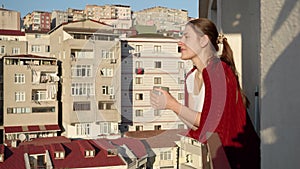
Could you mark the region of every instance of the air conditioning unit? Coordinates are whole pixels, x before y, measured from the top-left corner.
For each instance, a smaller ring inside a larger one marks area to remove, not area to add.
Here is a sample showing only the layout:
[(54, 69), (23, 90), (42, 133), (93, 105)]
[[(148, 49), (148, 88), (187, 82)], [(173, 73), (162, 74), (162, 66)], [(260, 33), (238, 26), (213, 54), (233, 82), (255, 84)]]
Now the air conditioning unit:
[(117, 61), (116, 59), (111, 59), (111, 64), (115, 64)]
[(115, 99), (115, 95), (110, 95), (110, 99)]

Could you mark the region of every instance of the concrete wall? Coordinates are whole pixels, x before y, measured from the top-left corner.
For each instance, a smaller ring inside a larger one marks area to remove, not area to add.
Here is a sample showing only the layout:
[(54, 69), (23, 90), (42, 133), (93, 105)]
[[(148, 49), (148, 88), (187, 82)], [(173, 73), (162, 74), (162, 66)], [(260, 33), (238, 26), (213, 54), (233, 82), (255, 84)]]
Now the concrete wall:
[[(223, 0), (221, 5), (222, 23), (222, 28), (225, 34), (233, 33), (242, 35), (242, 75), (243, 87), (251, 102), (251, 106), (249, 112), (254, 122), (255, 102), (255, 89), (259, 86), (259, 114), (260, 118), (257, 122), (258, 131), (261, 137), (261, 169), (300, 168), (300, 161), (296, 158), (300, 151), (297, 147), (300, 137), (300, 128), (298, 122), (300, 118), (299, 109), (300, 102), (298, 89), (300, 85), (299, 75), (300, 69), (298, 65), (300, 61), (299, 53), (300, 41), (300, 1), (296, 0), (263, 0), (259, 1), (247, 0), (242, 1), (236, 0)], [(216, 22), (216, 11), (213, 11), (212, 18)]]
[(289, 169), (300, 168), (300, 161), (298, 158), (300, 151), (297, 147), (300, 139), (300, 128), (299, 124), (300, 114), (300, 107), (299, 90), (300, 82), (299, 75), (300, 69), (299, 65), (300, 61), (299, 51), (300, 43), (300, 1), (296, 0), (276, 0), (272, 1), (266, 0), (262, 0), (260, 9), (261, 15), (261, 28), (260, 32), (261, 36), (260, 67), (261, 93), (260, 97), (261, 101), (261, 155), (262, 161), (261, 166), (265, 169), (282, 168)]

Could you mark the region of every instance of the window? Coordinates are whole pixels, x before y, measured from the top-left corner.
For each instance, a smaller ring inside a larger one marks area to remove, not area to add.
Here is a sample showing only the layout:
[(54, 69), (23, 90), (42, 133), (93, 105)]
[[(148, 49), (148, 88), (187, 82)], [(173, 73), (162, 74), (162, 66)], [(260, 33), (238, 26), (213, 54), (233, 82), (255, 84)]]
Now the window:
[(101, 110), (109, 110), (116, 109), (112, 106), (115, 104), (112, 102), (103, 102), (99, 101), (98, 104), (98, 109)]
[(47, 45), (45, 47), (45, 52), (50, 52), (50, 47), (51, 46)]
[(41, 52), (41, 46), (39, 45), (32, 45), (31, 50), (31, 52)]
[(12, 54), (20, 54), (20, 48), (12, 48)]
[(164, 152), (160, 152), (160, 160), (171, 160), (171, 151), (166, 151)]
[(105, 77), (113, 77), (114, 73), (114, 70), (111, 68), (103, 68), (100, 72), (101, 75)]
[(25, 100), (25, 92), (15, 92), (15, 101), (18, 102), (24, 102)]
[(155, 125), (154, 128), (154, 130), (161, 130), (161, 125)]
[(154, 116), (160, 116), (161, 115), (161, 111), (159, 110), (154, 110)]
[(32, 93), (32, 100), (35, 101), (41, 101), (50, 100), (50, 98), (48, 98), (48, 92), (45, 90), (33, 90)]
[(161, 84), (161, 77), (154, 77), (154, 84)]
[(135, 112), (136, 117), (140, 117), (143, 116), (143, 110), (141, 109), (137, 109)]
[(100, 134), (107, 134), (111, 133), (111, 123), (107, 122), (101, 122), (100, 125)]
[(44, 113), (55, 112), (55, 107), (32, 107), (32, 113)]
[(15, 107), (11, 108), (7, 108), (7, 113), (10, 114), (20, 114), (31, 113), (31, 109), (28, 107)]
[(35, 38), (41, 38), (41, 34), (35, 34)]
[(103, 50), (102, 51), (102, 59), (114, 59), (114, 53), (109, 51)]
[(0, 54), (5, 54), (5, 46), (1, 46), (0, 50)]
[(90, 127), (91, 127), (89, 123), (77, 123), (79, 124), (75, 124), (76, 130), (76, 134), (79, 135), (89, 135), (90, 133)]
[(157, 68), (161, 68), (162, 66), (161, 61), (155, 61), (154, 63), (154, 67)]
[(142, 45), (136, 45), (135, 48), (135, 52), (141, 52), (142, 50)]
[(136, 68), (142, 68), (142, 61), (136, 61)]
[(92, 70), (91, 65), (74, 65), (74, 67), (73, 65), (71, 69), (72, 69), (71, 75), (72, 73), (72, 77), (89, 77), (93, 76), (91, 74)]
[(178, 124), (178, 129), (184, 129), (184, 124)]
[(75, 51), (75, 56), (76, 58), (85, 59), (89, 59), (94, 58), (93, 53), (93, 51), (87, 51), (81, 50), (83, 51)]
[(92, 83), (72, 83), (71, 92), (72, 92), (72, 96), (87, 96), (94, 95), (94, 84)]
[(178, 100), (183, 100), (184, 98), (184, 93), (178, 93)]
[(180, 61), (178, 63), (178, 67), (179, 69), (183, 69), (184, 67), (184, 62)]
[(143, 100), (143, 94), (141, 93), (136, 93), (136, 95), (135, 99), (138, 100)]
[(91, 110), (90, 102), (86, 101), (88, 102), (73, 102), (73, 111), (84, 111)]
[(114, 94), (114, 90), (113, 86), (102, 86), (102, 94), (107, 95), (113, 95)]
[(17, 73), (16, 75), (15, 73), (15, 83), (18, 84), (24, 84), (25, 82), (25, 76), (26, 75)]
[(136, 127), (136, 131), (143, 131), (143, 126), (141, 125), (137, 125)]
[(64, 159), (64, 152), (56, 152), (54, 153), (55, 159)]
[(155, 45), (154, 48), (154, 52), (156, 53), (160, 53), (161, 51), (161, 46), (159, 45)]
[(177, 52), (180, 53), (181, 53), (181, 47), (179, 45), (177, 48)]
[(143, 82), (143, 78), (141, 77), (136, 77), (136, 84), (142, 84)]
[(94, 157), (95, 155), (95, 151), (93, 150), (85, 150), (85, 157)]

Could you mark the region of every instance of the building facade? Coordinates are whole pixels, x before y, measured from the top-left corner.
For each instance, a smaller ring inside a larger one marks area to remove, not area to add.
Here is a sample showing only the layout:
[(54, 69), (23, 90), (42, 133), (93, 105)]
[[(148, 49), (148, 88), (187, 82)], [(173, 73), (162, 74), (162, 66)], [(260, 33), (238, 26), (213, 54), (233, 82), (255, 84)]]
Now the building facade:
[(122, 100), (122, 122), (124, 125), (122, 129), (131, 131), (150, 130), (171, 129), (184, 128), (184, 124), (178, 118), (176, 114), (169, 110), (154, 110), (150, 105), (150, 92), (154, 86), (164, 86), (169, 87), (170, 93), (182, 103), (184, 99), (184, 75), (187, 69), (192, 68), (186, 65), (189, 63), (180, 60), (180, 52), (177, 43), (178, 40), (162, 36), (157, 36), (137, 35), (139, 36), (122, 39)]
[(69, 16), (67, 11), (63, 11), (55, 10), (53, 12), (52, 10), (51, 17), (51, 29), (56, 27), (57, 26), (61, 24), (69, 21)]
[(21, 30), (0, 30), (0, 57), (8, 55), (12, 55), (27, 54), (27, 45), (25, 33), (20, 31)]
[(50, 12), (40, 11), (33, 11), (32, 13), (28, 13), (27, 15), (23, 17), (24, 23), (24, 25), (25, 29), (32, 30), (45, 31), (49, 31), (51, 28), (51, 14)]
[(2, 86), (3, 97), (1, 110), (4, 130), (3, 133), (3, 141), (8, 145), (16, 146), (17, 143), (21, 141), (28, 141), (35, 138), (42, 137), (49, 137), (56, 136), (59, 129), (58, 122), (58, 110), (57, 93), (59, 77), (57, 75), (57, 61), (55, 58), (51, 58), (33, 55), (12, 55), (10, 56), (5, 56), (1, 59), (3, 82)]
[(133, 15), (134, 25), (150, 25), (148, 26), (156, 25), (157, 30), (161, 31), (170, 30), (174, 30), (179, 31), (183, 30), (184, 26), (188, 20), (188, 11), (184, 10), (175, 9), (158, 6), (156, 7), (148, 8), (143, 10), (134, 12)]
[(120, 51), (120, 44), (118, 39), (118, 35), (114, 34), (111, 26), (92, 20), (83, 20), (81, 21), (75, 21), (64, 24), (54, 29), (50, 33), (50, 42), (51, 48), (50, 56), (54, 57), (61, 61), (62, 75), (62, 123), (66, 132), (61, 133), (67, 137), (76, 138), (117, 137), (119, 133), (118, 126), (120, 122), (121, 116), (120, 112), (121, 108), (120, 67), (121, 62)]
[(2, 8), (0, 8), (0, 14), (1, 12), (0, 19), (0, 29), (9, 30), (20, 30), (21, 27), (20, 22), (20, 12), (14, 11), (15, 10), (10, 10)]
[(50, 56), (50, 41), (49, 34), (48, 34), (45, 32), (40, 31), (36, 31), (26, 30), (25, 33), (25, 35), (27, 43), (27, 48), (28, 54), (43, 56)]

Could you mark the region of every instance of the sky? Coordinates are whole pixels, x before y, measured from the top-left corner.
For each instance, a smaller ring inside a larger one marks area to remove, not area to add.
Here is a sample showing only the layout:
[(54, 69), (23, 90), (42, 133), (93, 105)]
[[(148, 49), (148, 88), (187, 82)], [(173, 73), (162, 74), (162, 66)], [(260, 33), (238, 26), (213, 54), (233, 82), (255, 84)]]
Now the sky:
[(21, 17), (25, 16), (26, 14), (31, 12), (35, 10), (52, 12), (50, 11), (55, 10), (61, 10), (65, 11), (67, 8), (84, 9), (86, 4), (105, 5), (118, 4), (131, 6), (132, 11), (137, 11), (148, 8), (156, 6), (161, 6), (169, 8), (180, 9), (188, 10), (188, 15), (191, 17), (198, 17), (198, 0), (0, 0), (0, 5), (4, 6), (5, 9), (13, 10), (21, 12)]

